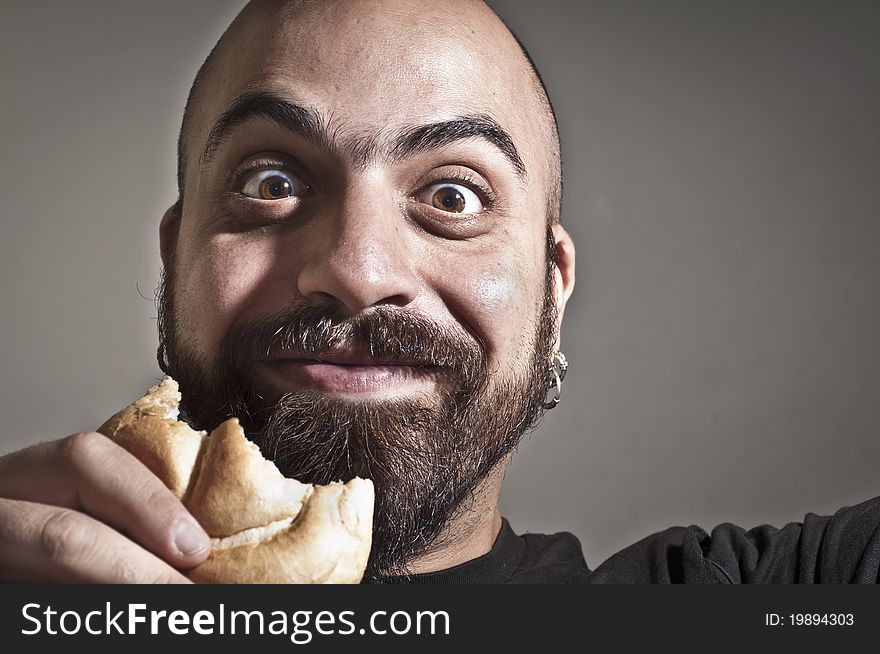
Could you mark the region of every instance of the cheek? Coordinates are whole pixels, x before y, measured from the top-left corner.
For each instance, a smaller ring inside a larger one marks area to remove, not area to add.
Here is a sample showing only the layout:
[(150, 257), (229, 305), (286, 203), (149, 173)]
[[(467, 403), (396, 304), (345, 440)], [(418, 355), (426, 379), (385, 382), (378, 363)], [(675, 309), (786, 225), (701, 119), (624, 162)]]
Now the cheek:
[(190, 257), (191, 264), (184, 278), (180, 280), (180, 301), (177, 305), (179, 324), (184, 326), (184, 336), (198, 353), (208, 357), (217, 350), (222, 339), (237, 317), (256, 302), (267, 282), (274, 257), (273, 249), (265, 242), (225, 238), (216, 238), (200, 249), (197, 255)]
[(496, 271), (487, 272), (468, 283), (468, 292), (473, 302), (491, 322), (502, 317), (521, 292), (518, 282), (506, 275), (498, 275)]
[(469, 273), (461, 277), (463, 283), (457, 285), (458, 305), (461, 317), (484, 341), (489, 349), (489, 356), (499, 361), (517, 357), (516, 353), (530, 345), (535, 326), (534, 319), (537, 301), (532, 282), (532, 273), (521, 268), (512, 261), (496, 263), (473, 267)]

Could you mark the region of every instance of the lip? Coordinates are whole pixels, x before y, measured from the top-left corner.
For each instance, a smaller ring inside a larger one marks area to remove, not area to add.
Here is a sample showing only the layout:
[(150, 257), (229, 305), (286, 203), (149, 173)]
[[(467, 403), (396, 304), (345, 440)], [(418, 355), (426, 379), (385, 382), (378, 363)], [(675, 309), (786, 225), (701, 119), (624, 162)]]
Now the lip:
[(326, 363), (345, 366), (399, 366), (422, 367), (432, 367), (411, 359), (401, 359), (379, 358), (357, 350), (340, 350), (311, 356), (299, 355), (285, 355), (281, 353), (271, 360), (276, 361), (294, 361), (304, 363)]
[(280, 352), (263, 362), (272, 377), (279, 381), (285, 390), (313, 390), (331, 393), (352, 393), (357, 394), (387, 392), (410, 392), (418, 390), (430, 390), (439, 374), (441, 369), (410, 359), (393, 359), (374, 357), (356, 350), (340, 350), (318, 355), (287, 354)]

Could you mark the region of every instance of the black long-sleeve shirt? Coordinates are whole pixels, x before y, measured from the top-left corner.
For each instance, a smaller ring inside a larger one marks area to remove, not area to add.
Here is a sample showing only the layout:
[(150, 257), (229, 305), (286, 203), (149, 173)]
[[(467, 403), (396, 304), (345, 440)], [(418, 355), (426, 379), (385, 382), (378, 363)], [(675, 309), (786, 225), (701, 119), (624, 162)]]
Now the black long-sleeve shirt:
[(831, 516), (807, 515), (802, 523), (791, 523), (779, 529), (766, 525), (747, 530), (729, 523), (721, 524), (708, 533), (699, 527), (673, 527), (649, 536), (613, 555), (593, 571), (587, 566), (579, 540), (570, 533), (517, 535), (506, 520), (491, 551), (483, 556), (446, 570), (402, 578), (386, 578), (387, 583), (765, 583), (877, 583), (880, 570), (880, 501), (878, 497), (852, 507), (844, 507)]

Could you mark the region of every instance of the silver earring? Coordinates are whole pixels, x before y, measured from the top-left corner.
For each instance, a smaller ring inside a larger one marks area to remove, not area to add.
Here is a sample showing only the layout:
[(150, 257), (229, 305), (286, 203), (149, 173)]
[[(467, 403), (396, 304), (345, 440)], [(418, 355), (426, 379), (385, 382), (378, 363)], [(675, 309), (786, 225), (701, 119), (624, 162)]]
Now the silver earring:
[(568, 368), (568, 363), (565, 355), (561, 352), (556, 352), (554, 356), (553, 362), (548, 369), (547, 386), (547, 393), (543, 407), (546, 411), (556, 407), (560, 401), (562, 384)]

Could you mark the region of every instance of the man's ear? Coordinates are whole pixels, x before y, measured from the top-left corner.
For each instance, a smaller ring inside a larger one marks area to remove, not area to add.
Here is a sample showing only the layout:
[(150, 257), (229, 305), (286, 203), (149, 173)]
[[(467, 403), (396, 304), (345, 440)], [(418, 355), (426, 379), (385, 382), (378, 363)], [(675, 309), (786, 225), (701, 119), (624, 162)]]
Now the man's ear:
[(554, 242), (555, 268), (554, 272), (555, 281), (556, 306), (558, 315), (557, 334), (560, 328), (566, 304), (572, 293), (575, 283), (575, 246), (569, 234), (561, 224), (557, 223), (552, 226)]
[(160, 243), (160, 253), (163, 265), (167, 268), (170, 260), (174, 255), (176, 249), (179, 231), (182, 204), (180, 200), (170, 207), (165, 213), (160, 223), (159, 237)]

